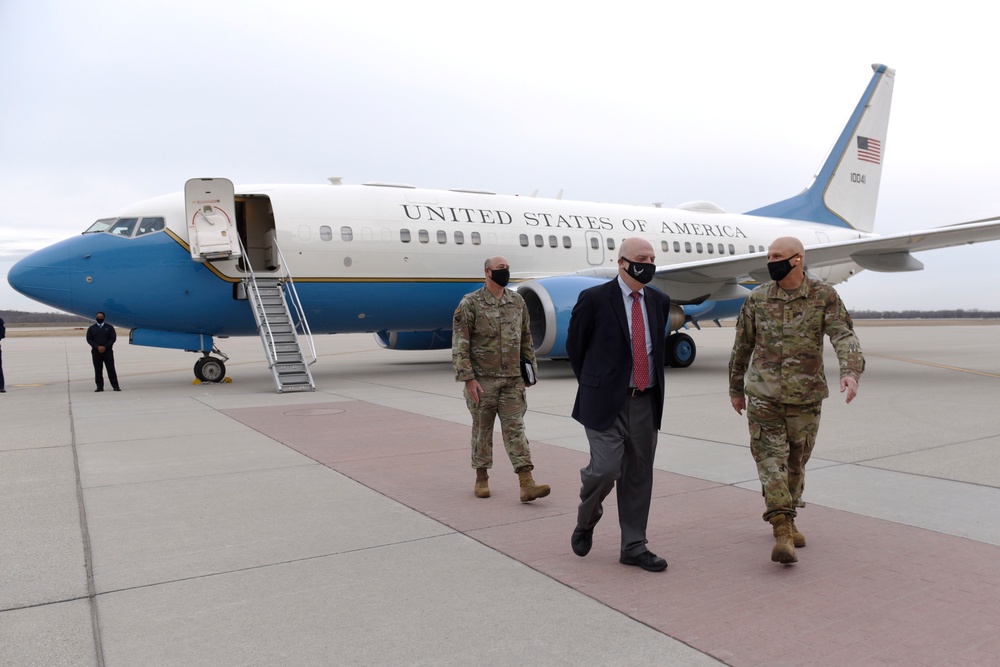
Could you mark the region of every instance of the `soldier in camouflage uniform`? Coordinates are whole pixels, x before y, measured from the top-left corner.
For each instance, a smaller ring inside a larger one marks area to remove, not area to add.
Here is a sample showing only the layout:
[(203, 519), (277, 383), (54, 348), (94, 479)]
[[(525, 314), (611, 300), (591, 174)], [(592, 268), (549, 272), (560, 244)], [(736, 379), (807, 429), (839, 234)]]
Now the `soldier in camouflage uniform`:
[(731, 406), (740, 414), (746, 407), (751, 439), (751, 452), (756, 462), (766, 504), (764, 520), (772, 524), (776, 542), (771, 555), (772, 562), (797, 563), (795, 547), (805, 547), (805, 537), (795, 528), (796, 507), (802, 507), (805, 467), (813, 449), (819, 425), (822, 400), (829, 396), (823, 362), (823, 336), (828, 335), (839, 359), (841, 392), (846, 392), (847, 404), (854, 399), (865, 363), (850, 315), (833, 287), (804, 275), (804, 247), (798, 239), (784, 236), (773, 241), (768, 252), (768, 270), (773, 280), (754, 289), (744, 304), (737, 320), (735, 341), (729, 365)]
[(487, 470), (492, 467), (493, 431), (495, 420), (499, 414), (504, 445), (515, 471), (519, 477), (521, 502), (529, 502), (549, 494), (550, 486), (535, 484), (531, 472), (533, 468), (522, 419), (526, 411), (525, 388), (521, 373), (521, 359), (526, 360), (536, 372), (537, 368), (530, 332), (527, 306), (521, 296), (506, 288), (510, 278), (510, 268), (506, 259), (498, 256), (486, 260), (484, 272), (486, 279), (484, 287), (464, 297), (455, 311), (453, 323), (453, 362), (457, 381), (465, 383), (464, 395), (472, 418), (472, 465), (477, 474), (474, 492), (477, 497), (486, 498), (490, 496)]

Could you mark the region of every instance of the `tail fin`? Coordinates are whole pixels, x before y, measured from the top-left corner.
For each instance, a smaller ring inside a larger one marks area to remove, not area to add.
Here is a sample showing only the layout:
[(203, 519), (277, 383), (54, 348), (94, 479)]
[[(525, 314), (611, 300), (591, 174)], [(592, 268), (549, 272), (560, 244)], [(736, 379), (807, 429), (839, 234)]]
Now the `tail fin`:
[(748, 212), (752, 215), (816, 222), (871, 232), (873, 228), (885, 149), (895, 70), (884, 65), (873, 64), (874, 75), (825, 162), (806, 190), (791, 198)]

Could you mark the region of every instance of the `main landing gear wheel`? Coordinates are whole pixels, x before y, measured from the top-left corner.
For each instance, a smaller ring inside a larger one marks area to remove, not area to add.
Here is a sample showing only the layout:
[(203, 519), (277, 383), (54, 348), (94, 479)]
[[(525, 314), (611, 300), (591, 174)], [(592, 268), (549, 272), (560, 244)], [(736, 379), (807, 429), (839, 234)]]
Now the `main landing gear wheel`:
[(679, 368), (685, 368), (690, 366), (694, 361), (696, 354), (696, 346), (694, 341), (689, 335), (677, 332), (667, 337), (666, 341), (665, 360), (667, 366)]
[(213, 357), (207, 356), (198, 359), (194, 366), (194, 373), (197, 379), (203, 382), (219, 383), (223, 381), (225, 377), (225, 365), (223, 360)]

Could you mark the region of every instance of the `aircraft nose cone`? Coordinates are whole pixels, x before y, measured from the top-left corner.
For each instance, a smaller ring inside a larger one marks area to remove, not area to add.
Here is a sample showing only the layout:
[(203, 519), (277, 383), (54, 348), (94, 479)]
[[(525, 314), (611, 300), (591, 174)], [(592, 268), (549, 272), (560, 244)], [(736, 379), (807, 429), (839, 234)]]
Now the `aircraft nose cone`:
[(14, 290), (32, 299), (57, 308), (66, 309), (71, 305), (70, 276), (71, 255), (61, 242), (54, 245), (35, 252), (17, 262), (8, 272), (8, 282)]

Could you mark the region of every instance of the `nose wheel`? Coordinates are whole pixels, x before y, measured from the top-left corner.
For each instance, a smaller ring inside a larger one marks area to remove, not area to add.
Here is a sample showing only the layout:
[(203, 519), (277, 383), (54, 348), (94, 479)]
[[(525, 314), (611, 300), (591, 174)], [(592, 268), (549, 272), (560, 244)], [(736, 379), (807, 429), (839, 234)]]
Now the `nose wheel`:
[(213, 353), (219, 354), (223, 359), (211, 356), (207, 353), (202, 357), (197, 360), (194, 366), (194, 375), (200, 381), (206, 383), (218, 383), (223, 381), (226, 376), (226, 369), (224, 361), (228, 358), (217, 349), (213, 349)]

